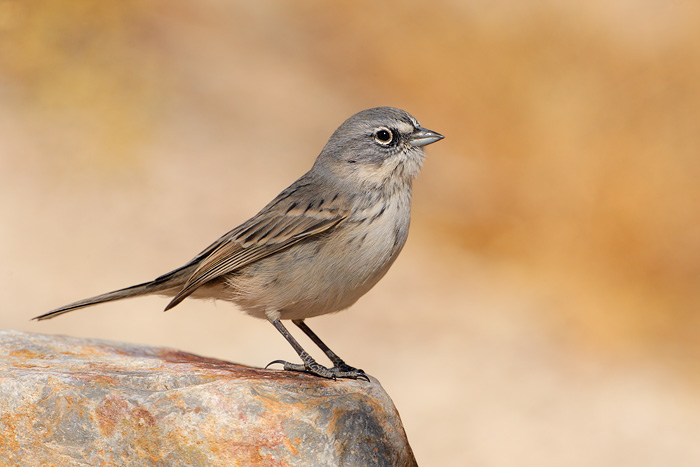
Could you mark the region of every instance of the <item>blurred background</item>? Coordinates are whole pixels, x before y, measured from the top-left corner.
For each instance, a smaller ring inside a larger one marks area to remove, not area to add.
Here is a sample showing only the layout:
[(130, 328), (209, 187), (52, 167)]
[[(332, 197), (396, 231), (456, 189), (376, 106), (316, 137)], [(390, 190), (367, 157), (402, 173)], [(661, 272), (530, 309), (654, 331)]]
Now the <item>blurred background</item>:
[(268, 323), (247, 317), (229, 304), (189, 300), (164, 315), (165, 298), (147, 298), (104, 305), (39, 324), (28, 319), (67, 302), (150, 279), (183, 264), (220, 235), (249, 217), (309, 168), (331, 132), (347, 117), (364, 108), (387, 104), (402, 108), (447, 139), (427, 148), (427, 161), (415, 185), (412, 231), (406, 248), (385, 279), (347, 312), (311, 320), (309, 325), (345, 359), (378, 377), (395, 402), (420, 465), (459, 466), (700, 466), (700, 247), (700, 3), (692, 2), (457, 0), (385, 2), (128, 0), (117, 2), (0, 0), (0, 328), (173, 347), (257, 367), (279, 358), (295, 361), (295, 353)]

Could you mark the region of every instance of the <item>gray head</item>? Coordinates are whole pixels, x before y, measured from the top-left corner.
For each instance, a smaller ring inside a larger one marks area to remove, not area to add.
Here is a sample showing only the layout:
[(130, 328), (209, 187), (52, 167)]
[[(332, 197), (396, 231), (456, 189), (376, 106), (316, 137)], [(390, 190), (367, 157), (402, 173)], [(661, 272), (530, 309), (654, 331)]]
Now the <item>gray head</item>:
[(378, 107), (361, 111), (347, 119), (332, 135), (317, 159), (314, 168), (328, 171), (350, 182), (354, 180), (358, 182), (382, 185), (392, 177), (407, 183), (418, 174), (424, 157), (423, 146), (438, 141), (444, 137), (436, 132), (422, 128), (417, 120), (405, 111), (390, 107)]

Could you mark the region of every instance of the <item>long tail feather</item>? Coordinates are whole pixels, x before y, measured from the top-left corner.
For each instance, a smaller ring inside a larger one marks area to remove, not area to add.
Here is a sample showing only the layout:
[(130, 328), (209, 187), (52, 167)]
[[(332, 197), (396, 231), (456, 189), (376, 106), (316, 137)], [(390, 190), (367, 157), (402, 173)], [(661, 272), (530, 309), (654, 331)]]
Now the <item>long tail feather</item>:
[(35, 320), (39, 321), (53, 318), (77, 309), (111, 301), (119, 300), (133, 297), (158, 293), (181, 286), (181, 284), (174, 283), (171, 281), (159, 281), (158, 280), (132, 286), (81, 300), (74, 302), (33, 318)]

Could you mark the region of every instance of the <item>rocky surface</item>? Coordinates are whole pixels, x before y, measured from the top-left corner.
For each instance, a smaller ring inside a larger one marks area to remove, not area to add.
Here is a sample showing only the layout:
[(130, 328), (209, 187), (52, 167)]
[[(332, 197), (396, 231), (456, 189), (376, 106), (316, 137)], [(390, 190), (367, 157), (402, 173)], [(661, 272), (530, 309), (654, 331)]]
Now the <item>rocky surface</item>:
[(103, 466), (209, 466), (213, 465), (272, 466), (412, 466), (416, 464), (397, 411), (388, 395), (373, 377), (370, 382), (348, 380), (330, 381), (306, 375), (276, 370), (261, 370), (164, 348), (152, 348), (119, 343), (6, 331), (0, 331), (0, 457), (2, 465)]

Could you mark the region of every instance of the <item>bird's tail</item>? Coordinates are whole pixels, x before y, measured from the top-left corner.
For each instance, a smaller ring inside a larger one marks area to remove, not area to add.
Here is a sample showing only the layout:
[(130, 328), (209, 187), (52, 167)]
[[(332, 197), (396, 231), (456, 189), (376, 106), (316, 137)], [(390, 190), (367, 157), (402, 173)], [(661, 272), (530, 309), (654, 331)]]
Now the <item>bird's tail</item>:
[(110, 292), (99, 295), (74, 302), (33, 318), (35, 320), (39, 321), (53, 318), (69, 312), (78, 309), (102, 303), (124, 299), (139, 296), (162, 293), (170, 289), (174, 289), (182, 285), (168, 280), (162, 281), (160, 278), (153, 281), (140, 284)]

